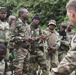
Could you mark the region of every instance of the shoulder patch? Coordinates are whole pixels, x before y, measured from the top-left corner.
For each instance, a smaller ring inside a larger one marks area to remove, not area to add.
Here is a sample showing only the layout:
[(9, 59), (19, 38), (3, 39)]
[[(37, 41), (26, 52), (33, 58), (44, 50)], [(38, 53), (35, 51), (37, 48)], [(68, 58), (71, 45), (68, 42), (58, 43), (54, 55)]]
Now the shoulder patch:
[(76, 43), (76, 36), (73, 40), (73, 43)]

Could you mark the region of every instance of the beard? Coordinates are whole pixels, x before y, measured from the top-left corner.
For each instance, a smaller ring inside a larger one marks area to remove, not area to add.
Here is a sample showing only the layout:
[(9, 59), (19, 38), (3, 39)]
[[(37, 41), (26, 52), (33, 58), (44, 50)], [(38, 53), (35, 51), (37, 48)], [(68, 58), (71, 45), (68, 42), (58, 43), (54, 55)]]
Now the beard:
[(32, 26), (36, 29), (38, 28), (38, 25), (36, 25)]

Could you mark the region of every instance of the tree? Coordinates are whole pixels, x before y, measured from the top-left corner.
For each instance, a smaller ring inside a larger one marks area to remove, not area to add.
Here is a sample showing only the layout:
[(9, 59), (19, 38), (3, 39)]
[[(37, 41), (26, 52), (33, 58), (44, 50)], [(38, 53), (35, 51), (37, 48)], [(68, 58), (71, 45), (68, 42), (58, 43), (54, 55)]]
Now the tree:
[(17, 16), (17, 11), (18, 13), (19, 8), (23, 7), (27, 8), (30, 12), (30, 15), (29, 22), (31, 22), (31, 20), (34, 14), (38, 13), (41, 17), (42, 22), (41, 25), (47, 25), (50, 19), (55, 19), (57, 22), (57, 24), (62, 23), (60, 22), (64, 21), (64, 19), (66, 16), (66, 11), (65, 7), (67, 2), (69, 1), (67, 0), (0, 0), (0, 6), (6, 6), (8, 8), (8, 12), (9, 10), (12, 15), (12, 13)]

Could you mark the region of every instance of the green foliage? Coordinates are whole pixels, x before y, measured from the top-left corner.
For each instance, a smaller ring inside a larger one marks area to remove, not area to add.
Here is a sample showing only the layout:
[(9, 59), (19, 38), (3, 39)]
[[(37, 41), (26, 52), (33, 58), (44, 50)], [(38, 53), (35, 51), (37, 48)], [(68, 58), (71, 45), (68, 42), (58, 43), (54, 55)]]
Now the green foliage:
[(64, 17), (64, 21), (66, 24), (69, 20), (68, 16), (66, 15), (65, 19)]
[[(64, 18), (66, 18), (66, 11), (65, 7), (67, 2), (69, 1), (67, 0), (0, 0), (0, 6), (6, 6), (9, 12), (10, 15), (12, 11), (12, 13), (16, 16), (19, 15), (17, 13), (19, 9), (19, 8), (24, 7), (28, 9), (30, 13), (29, 23), (30, 21), (31, 23), (31, 20), (34, 14), (38, 13), (41, 17), (42, 23), (41, 21), (41, 25), (45, 28), (47, 25), (50, 19), (55, 19), (57, 21), (57, 25), (58, 24), (65, 20)], [(43, 26), (44, 25), (46, 26)]]

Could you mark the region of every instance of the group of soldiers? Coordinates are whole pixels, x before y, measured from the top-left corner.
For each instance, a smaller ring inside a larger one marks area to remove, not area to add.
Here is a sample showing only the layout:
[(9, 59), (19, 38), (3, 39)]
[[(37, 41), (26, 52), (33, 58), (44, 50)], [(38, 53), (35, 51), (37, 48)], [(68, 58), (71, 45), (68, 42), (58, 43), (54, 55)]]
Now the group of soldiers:
[[(29, 17), (29, 11), (25, 8), (20, 8), (18, 12), (18, 17), (17, 19), (14, 15), (10, 15), (7, 19), (7, 9), (4, 7), (0, 7), (0, 75), (34, 75), (56, 75), (54, 74), (61, 75), (69, 75), (71, 72), (71, 70), (69, 70), (73, 68), (68, 69), (68, 73), (66, 69), (67, 68), (69, 67), (65, 65), (65, 61), (67, 65), (68, 63), (68, 61), (72, 63), (73, 62), (68, 59), (75, 60), (70, 58), (72, 57), (67, 58), (67, 52), (71, 49), (75, 50), (75, 48), (76, 48), (74, 44), (76, 40), (75, 37), (74, 38), (72, 37), (75, 36), (75, 30), (74, 32), (73, 27), (74, 25), (72, 20), (67, 23), (67, 24), (63, 22), (60, 24), (60, 28), (58, 30), (54, 29), (58, 26), (57, 25), (56, 21), (51, 19), (48, 24), (46, 29), (44, 30), (42, 29), (40, 25), (41, 21), (39, 14), (35, 14), (32, 19), (32, 21), (29, 25), (27, 22), (27, 21)], [(68, 5), (67, 3), (67, 9), (69, 9), (69, 3)], [(73, 1), (75, 1), (74, 3), (76, 4), (76, 0)], [(74, 66), (73, 64), (71, 67)], [(75, 61), (74, 65), (76, 63)], [(69, 52), (70, 53), (73, 51)], [(72, 55), (73, 56), (76, 54)], [(69, 2), (71, 2), (70, 0)], [(66, 55), (66, 59), (65, 57)], [(11, 74), (10, 72), (11, 70)], [(74, 42), (71, 42), (72, 41)]]

